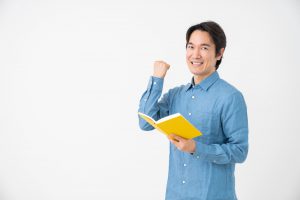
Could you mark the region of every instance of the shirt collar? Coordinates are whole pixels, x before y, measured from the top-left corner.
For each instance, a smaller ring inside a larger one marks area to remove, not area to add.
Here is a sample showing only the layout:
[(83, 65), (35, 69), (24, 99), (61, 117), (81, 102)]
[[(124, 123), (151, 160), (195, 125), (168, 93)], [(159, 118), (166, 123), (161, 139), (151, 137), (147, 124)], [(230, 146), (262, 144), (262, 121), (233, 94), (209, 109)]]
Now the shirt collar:
[(211, 75), (207, 77), (198, 84), (196, 85), (195, 86), (194, 81), (193, 77), (190, 83), (188, 83), (185, 87), (185, 91), (189, 90), (192, 87), (197, 88), (201, 88), (206, 91), (207, 91), (209, 87), (213, 85), (219, 78), (220, 80), (218, 72), (216, 71), (211, 74)]

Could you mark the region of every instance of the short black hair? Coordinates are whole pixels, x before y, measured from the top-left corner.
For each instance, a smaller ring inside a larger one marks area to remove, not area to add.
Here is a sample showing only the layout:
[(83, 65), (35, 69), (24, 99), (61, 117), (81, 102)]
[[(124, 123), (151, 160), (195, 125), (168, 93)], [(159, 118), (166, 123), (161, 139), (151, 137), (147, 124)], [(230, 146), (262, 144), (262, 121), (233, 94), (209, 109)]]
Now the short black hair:
[[(186, 33), (186, 49), (191, 35), (194, 31), (198, 30), (208, 32), (214, 43), (216, 48), (215, 49), (216, 55), (220, 52), (221, 48), (224, 48), (225, 50), (226, 44), (226, 37), (224, 32), (220, 25), (213, 21), (208, 21), (198, 24), (194, 25), (189, 28)], [(216, 70), (217, 70), (222, 60), (222, 56), (221, 59), (216, 62)]]

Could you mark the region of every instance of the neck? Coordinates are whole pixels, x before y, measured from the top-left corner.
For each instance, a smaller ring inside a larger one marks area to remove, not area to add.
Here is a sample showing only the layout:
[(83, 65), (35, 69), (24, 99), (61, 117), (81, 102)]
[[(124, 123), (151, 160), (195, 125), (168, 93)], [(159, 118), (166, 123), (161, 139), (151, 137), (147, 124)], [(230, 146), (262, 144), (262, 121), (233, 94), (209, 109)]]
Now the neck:
[(194, 84), (196, 85), (202, 82), (202, 81), (216, 71), (213, 71), (209, 73), (204, 75), (194, 75)]

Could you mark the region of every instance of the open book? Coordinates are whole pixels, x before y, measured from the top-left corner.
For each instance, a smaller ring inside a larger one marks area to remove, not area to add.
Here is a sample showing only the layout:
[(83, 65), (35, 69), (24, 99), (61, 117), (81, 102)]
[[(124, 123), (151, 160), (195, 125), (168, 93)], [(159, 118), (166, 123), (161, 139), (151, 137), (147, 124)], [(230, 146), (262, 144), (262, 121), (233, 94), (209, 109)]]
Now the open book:
[(172, 133), (187, 139), (191, 139), (202, 135), (202, 133), (196, 128), (186, 119), (179, 113), (173, 114), (163, 118), (156, 121), (148, 115), (138, 112), (139, 116), (143, 118), (145, 120), (155, 128), (161, 132), (167, 135), (171, 134)]

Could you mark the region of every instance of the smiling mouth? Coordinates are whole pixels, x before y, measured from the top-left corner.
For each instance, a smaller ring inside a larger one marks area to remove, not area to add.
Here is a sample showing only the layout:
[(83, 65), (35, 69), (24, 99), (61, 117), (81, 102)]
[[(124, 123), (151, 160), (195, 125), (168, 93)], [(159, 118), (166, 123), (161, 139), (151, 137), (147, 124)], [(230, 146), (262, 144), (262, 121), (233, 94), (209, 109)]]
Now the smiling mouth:
[(191, 64), (194, 66), (200, 66), (205, 62), (199, 62), (191, 61)]

